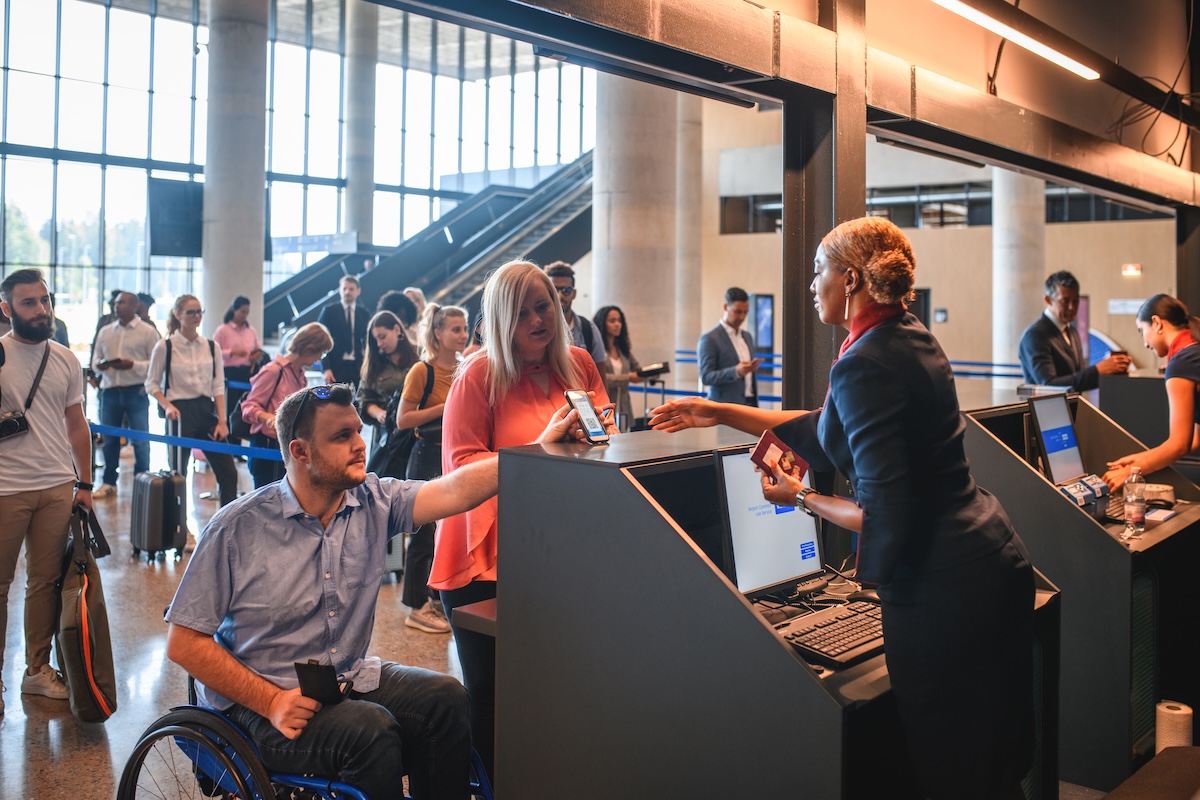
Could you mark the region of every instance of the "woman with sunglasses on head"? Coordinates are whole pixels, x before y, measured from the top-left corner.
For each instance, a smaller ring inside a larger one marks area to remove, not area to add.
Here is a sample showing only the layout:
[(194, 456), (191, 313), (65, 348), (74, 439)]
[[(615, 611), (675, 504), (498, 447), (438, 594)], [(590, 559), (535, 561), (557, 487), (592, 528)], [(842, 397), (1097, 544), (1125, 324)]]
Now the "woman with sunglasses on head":
[[(183, 437), (224, 441), (228, 435), (222, 352), (218, 346), (198, 334), (203, 312), (198, 298), (184, 293), (178, 297), (169, 314), (166, 338), (159, 341), (152, 352), (145, 385), (146, 393), (155, 399), (169, 421), (178, 422), (178, 434)], [(237, 498), (237, 471), (233, 456), (201, 449), (217, 481), (221, 507)], [(192, 448), (177, 447), (171, 465), (185, 476)], [(168, 425), (168, 433), (175, 426)]]
[[(278, 355), (255, 374), (251, 380), (252, 387), (242, 402), (242, 419), (251, 425), (251, 446), (278, 450), (279, 446), (275, 425), (275, 410), (288, 395), (307, 386), (305, 371), (326, 355), (333, 346), (333, 339), (327, 328), (319, 322), (311, 322), (301, 327), (287, 344), (287, 353)], [(284, 478), (285, 469), (282, 461), (254, 458), (249, 460), (249, 467), (256, 489)]]
[[(589, 390), (597, 410), (611, 409), (600, 374), (587, 350), (572, 347), (559, 299), (551, 278), (533, 263), (517, 260), (503, 265), (488, 278), (481, 305), (487, 346), (464, 360), (449, 390), (443, 413), (443, 470), (447, 475), (459, 467), (492, 456), (502, 448), (543, 441), (581, 438), (576, 412), (563, 402), (566, 389)], [(444, 519), (438, 532), (429, 586), (439, 590), (454, 633), (465, 682), (471, 698), (473, 741), (490, 774), (492, 770), (494, 719), (495, 639), (455, 626), (452, 609), (496, 596), (497, 557), (497, 501), (495, 497), (470, 512)], [(609, 416), (606, 426), (610, 433), (617, 432)]]
[[(248, 383), (254, 370), (264, 357), (257, 331), (249, 323), (250, 299), (239, 294), (234, 299), (225, 313), (222, 324), (214, 331), (212, 339), (221, 350), (224, 366), (224, 376), (227, 382)], [(242, 395), (249, 390), (226, 385), (226, 408), (231, 413)]]
[(889, 677), (916, 776), (927, 798), (1023, 799), (1020, 783), (1030, 766), (1033, 752), (1033, 575), (1026, 551), (997, 500), (973, 481), (964, 449), (965, 422), (960, 412), (951, 367), (938, 342), (905, 306), (915, 282), (915, 258), (909, 240), (897, 226), (881, 218), (862, 218), (841, 224), (825, 236), (814, 257), (813, 302), (821, 321), (849, 332), (831, 370), (825, 406), (814, 411), (770, 410), (693, 398), (672, 401), (652, 411), (654, 428), (671, 431), (722, 424), (757, 434), (769, 427), (811, 465), (846, 475), (855, 497), (822, 496), (777, 465), (762, 480), (763, 498), (778, 506), (792, 506), (859, 534), (856, 580), (878, 586)]
[[(401, 321), (391, 311), (379, 311), (369, 320), (367, 337), (367, 353), (363, 362), (356, 400), (360, 415), (364, 421), (375, 428), (371, 452), (372, 456), (392, 432), (387, 429), (389, 422), (387, 411), (395, 396), (402, 391), (410, 368), (418, 361), (417, 353), (410, 344)], [(406, 461), (382, 472), (381, 476), (404, 477)]]
[[(466, 347), (469, 336), (466, 311), (459, 307), (429, 303), (426, 307), (419, 329), (425, 359), (408, 371), (396, 419), (397, 429), (414, 431), (416, 440), (406, 468), (406, 477), (411, 480), (429, 480), (442, 475), (442, 415), (459, 356)], [(411, 536), (406, 554), (402, 602), (410, 608), (405, 625), (429, 633), (450, 633), (450, 627), (435, 591), (427, 586), (433, 559), (435, 526), (429, 523)]]
[(1167, 467), (1188, 453), (1200, 448), (1200, 404), (1196, 395), (1200, 387), (1200, 346), (1196, 346), (1200, 335), (1200, 318), (1189, 314), (1187, 307), (1179, 300), (1167, 294), (1156, 294), (1143, 303), (1136, 317), (1136, 325), (1146, 348), (1151, 350), (1160, 358), (1166, 358), (1165, 381), (1169, 410), (1169, 428), (1167, 440), (1158, 446), (1119, 458), (1109, 464), (1103, 478), (1113, 492), (1121, 488), (1135, 465), (1144, 476)]
[(638, 372), (640, 364), (632, 354), (628, 329), (624, 313), (618, 306), (610, 305), (601, 308), (594, 316), (594, 323), (601, 332), (607, 356), (602, 369), (609, 398), (615, 404), (618, 417), (618, 426), (623, 430), (628, 430), (633, 420), (632, 404), (629, 389), (629, 383), (640, 383), (642, 379)]

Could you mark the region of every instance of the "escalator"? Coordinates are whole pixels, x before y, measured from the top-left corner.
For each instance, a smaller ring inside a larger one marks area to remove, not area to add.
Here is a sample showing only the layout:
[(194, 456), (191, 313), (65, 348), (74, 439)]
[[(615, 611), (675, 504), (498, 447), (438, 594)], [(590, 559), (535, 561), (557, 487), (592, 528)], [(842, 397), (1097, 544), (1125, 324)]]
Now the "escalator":
[[(490, 187), (464, 202), (382, 259), (373, 269), (358, 275), (363, 290), (359, 302), (371, 310), (385, 291), (413, 286), (421, 289), (430, 301), (464, 306), (475, 316), (487, 274), (510, 259), (525, 258), (543, 264), (558, 260), (573, 262), (591, 251), (592, 153), (588, 153), (531, 189)], [(316, 320), (323, 306), (337, 299), (337, 282), (351, 264), (361, 264), (361, 256), (348, 255), (326, 264), (325, 259), (272, 290), (265, 299), (264, 329), (274, 331), (272, 326), (295, 327)], [(308, 272), (319, 269), (321, 273), (308, 277)]]

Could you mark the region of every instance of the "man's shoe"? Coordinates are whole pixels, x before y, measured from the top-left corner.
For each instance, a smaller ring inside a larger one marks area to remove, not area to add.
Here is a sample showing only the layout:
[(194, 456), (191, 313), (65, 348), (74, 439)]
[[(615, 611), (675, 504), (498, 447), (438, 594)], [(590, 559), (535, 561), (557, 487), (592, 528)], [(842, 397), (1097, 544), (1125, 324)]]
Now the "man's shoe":
[(66, 700), (69, 696), (69, 691), (62, 678), (61, 674), (48, 664), (44, 664), (37, 673), (31, 675), (26, 671), (23, 677), (21, 689), (22, 693), (42, 696), (58, 700)]
[(425, 632), (433, 634), (442, 634), (451, 632), (451, 628), (446, 618), (427, 602), (424, 606), (411, 612), (405, 620), (406, 626)]
[(92, 492), (93, 499), (100, 499), (112, 497), (117, 494), (117, 490), (115, 486), (110, 484), (103, 484), (98, 488)]

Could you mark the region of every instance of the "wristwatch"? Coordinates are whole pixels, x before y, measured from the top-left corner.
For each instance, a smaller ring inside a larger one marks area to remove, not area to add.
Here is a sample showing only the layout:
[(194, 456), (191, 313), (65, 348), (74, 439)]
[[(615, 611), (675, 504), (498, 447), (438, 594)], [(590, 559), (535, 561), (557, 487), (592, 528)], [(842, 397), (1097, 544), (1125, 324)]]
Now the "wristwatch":
[(94, 488), (94, 484), (80, 481), (76, 481), (74, 485), (74, 489), (81, 490), (92, 491)]
[(816, 490), (810, 487), (804, 487), (796, 494), (795, 505), (811, 517), (817, 517), (816, 513), (807, 507), (805, 503), (806, 497), (811, 494), (819, 494)]

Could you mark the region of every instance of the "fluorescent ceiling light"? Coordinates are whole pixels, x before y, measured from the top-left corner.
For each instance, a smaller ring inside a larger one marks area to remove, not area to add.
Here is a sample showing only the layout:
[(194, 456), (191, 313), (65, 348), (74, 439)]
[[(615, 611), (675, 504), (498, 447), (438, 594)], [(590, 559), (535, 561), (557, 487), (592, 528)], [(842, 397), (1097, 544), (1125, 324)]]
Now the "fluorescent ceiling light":
[(1046, 59), (1088, 80), (1097, 80), (1100, 76), (1098, 72), (1034, 39), (1012, 27), (959, 0), (932, 0), (937, 4)]

